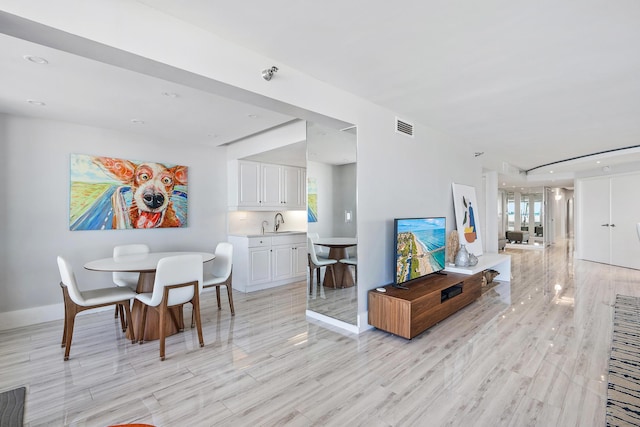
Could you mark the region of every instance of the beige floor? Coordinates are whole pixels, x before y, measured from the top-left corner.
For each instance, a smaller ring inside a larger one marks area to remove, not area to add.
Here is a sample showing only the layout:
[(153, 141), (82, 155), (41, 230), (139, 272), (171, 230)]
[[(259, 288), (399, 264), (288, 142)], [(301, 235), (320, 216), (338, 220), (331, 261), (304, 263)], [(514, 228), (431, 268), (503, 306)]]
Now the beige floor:
[(111, 423), (145, 422), (161, 426), (355, 425), (372, 426), (604, 426), (607, 364), (615, 293), (640, 296), (640, 271), (572, 260), (572, 247), (560, 244), (543, 252), (512, 250), (513, 281), (488, 288), (480, 300), (410, 341), (376, 330), (350, 337), (309, 323), (304, 318), (306, 286), (298, 284), (246, 295), (235, 293), (236, 317), (231, 319), (227, 305), (219, 312), (210, 293), (203, 297), (205, 347), (201, 350), (191, 329), (168, 339), (166, 361), (159, 362), (157, 341), (135, 346), (123, 339), (110, 311), (79, 317), (69, 362), (63, 362), (59, 344), (62, 322), (54, 322), (0, 333), (0, 390), (27, 385), (25, 420), (29, 426), (50, 425), (105, 426)]

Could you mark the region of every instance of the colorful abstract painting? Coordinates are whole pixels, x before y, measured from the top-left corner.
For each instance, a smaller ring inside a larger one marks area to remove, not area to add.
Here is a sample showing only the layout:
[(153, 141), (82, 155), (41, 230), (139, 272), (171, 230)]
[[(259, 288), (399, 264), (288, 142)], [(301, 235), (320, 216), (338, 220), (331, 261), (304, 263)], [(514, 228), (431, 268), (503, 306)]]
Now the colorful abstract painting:
[(72, 154), (70, 161), (70, 199), (69, 222), (70, 230), (146, 229), (153, 228), (187, 227), (187, 198), (188, 168), (184, 166), (77, 154)]
[(317, 188), (316, 178), (311, 178), (311, 177), (307, 179), (307, 191), (308, 199), (307, 203), (308, 211), (308, 221), (309, 223), (318, 221), (318, 217)]
[(464, 244), (468, 252), (478, 256), (483, 254), (479, 225), (478, 212), (478, 206), (476, 200), (476, 196), (475, 187), (453, 183), (453, 189), (454, 207), (460, 244)]

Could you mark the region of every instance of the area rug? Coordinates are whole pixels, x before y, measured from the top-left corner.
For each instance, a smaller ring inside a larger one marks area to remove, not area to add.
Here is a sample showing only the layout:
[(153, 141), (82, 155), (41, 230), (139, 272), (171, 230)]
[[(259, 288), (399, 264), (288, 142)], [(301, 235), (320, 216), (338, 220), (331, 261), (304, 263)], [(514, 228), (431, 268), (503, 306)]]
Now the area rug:
[(608, 426), (640, 426), (640, 298), (617, 295), (614, 310), (614, 321), (610, 359), (609, 363), (606, 422)]
[(23, 417), (26, 387), (22, 387), (16, 389), (0, 393), (0, 427), (23, 427)]

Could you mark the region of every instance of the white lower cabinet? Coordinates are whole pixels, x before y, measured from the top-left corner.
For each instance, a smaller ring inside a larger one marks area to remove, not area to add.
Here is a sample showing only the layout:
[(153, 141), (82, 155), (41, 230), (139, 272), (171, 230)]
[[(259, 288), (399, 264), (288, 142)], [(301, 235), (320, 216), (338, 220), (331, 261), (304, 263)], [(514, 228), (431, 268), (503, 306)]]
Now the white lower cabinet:
[(253, 285), (257, 285), (263, 283), (267, 283), (271, 281), (271, 251), (270, 247), (265, 248), (261, 247), (249, 248), (248, 252), (249, 256), (248, 273), (249, 271), (248, 284)]
[(252, 237), (238, 236), (229, 236), (229, 241), (234, 245), (233, 276), (233, 288), (243, 292), (250, 292), (286, 284), (305, 279), (307, 270), (307, 258), (306, 233)]

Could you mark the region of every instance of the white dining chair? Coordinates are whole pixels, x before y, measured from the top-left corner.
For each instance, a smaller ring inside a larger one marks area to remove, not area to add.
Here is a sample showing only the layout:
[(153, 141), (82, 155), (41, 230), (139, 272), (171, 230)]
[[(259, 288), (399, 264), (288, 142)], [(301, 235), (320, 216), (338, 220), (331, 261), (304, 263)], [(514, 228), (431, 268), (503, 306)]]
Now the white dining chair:
[(215, 258), (213, 261), (212, 271), (204, 273), (203, 282), (203, 288), (216, 287), (216, 293), (218, 309), (221, 309), (220, 287), (225, 286), (227, 291), (231, 314), (235, 316), (232, 293), (232, 265), (233, 247), (231, 243), (227, 242), (221, 242), (216, 246), (215, 253)]
[(312, 239), (308, 236), (308, 254), (310, 278), (310, 293), (315, 295), (314, 272), (316, 272), (318, 285), (322, 287), (321, 278), (321, 268), (325, 266), (326, 272), (330, 271), (333, 279), (334, 289), (336, 286), (335, 274), (333, 266), (339, 261), (332, 259), (319, 259), (316, 254), (314, 245)]
[[(150, 250), (147, 244), (130, 244), (128, 245), (119, 245), (114, 247), (113, 252), (113, 257), (114, 259), (120, 256), (140, 254), (148, 254)], [(135, 272), (113, 272), (112, 279), (116, 285), (122, 287), (126, 286), (134, 290), (137, 288), (139, 273)]]
[[(67, 260), (58, 255), (57, 261), (61, 279), (60, 285), (62, 289), (64, 302), (64, 312), (65, 310), (62, 344), (65, 348), (64, 361), (68, 360), (71, 346), (75, 320), (76, 315), (80, 312), (91, 309), (113, 305), (120, 305), (126, 314), (126, 324), (130, 325), (131, 314), (130, 309), (130, 301), (137, 295), (134, 291), (127, 287), (112, 287), (80, 291), (74, 274), (71, 266)], [(132, 342), (135, 342), (135, 334), (131, 327), (129, 331)]]
[(314, 242), (317, 242), (319, 238), (319, 234), (314, 232), (308, 232), (307, 235), (314, 243), (314, 247), (315, 251), (317, 257), (321, 259), (328, 259), (329, 257), (329, 249), (323, 246), (318, 245)]
[[(346, 258), (340, 259), (339, 262), (346, 265), (353, 266), (355, 270), (355, 281), (357, 285), (358, 274), (357, 265), (358, 265), (358, 261), (356, 256), (349, 256)], [(349, 255), (349, 253), (346, 254)]]
[(165, 346), (166, 324), (171, 313), (169, 308), (191, 303), (193, 308), (193, 314), (198, 334), (200, 347), (204, 346), (200, 316), (199, 295), (202, 290), (203, 280), (203, 264), (202, 256), (198, 254), (163, 257), (158, 263), (152, 292), (136, 294), (135, 298), (143, 304), (142, 319), (138, 336), (141, 345), (143, 342), (147, 311), (149, 307), (157, 311), (159, 315), (160, 359), (165, 360)]
[[(136, 290), (139, 278), (139, 273), (135, 272), (112, 272), (112, 279), (115, 285), (122, 287), (128, 287), (135, 291)], [(150, 251), (149, 247), (145, 244), (130, 244), (126, 245), (119, 245), (114, 247), (113, 252), (113, 257), (114, 259), (120, 256), (140, 254), (148, 254)], [(125, 327), (123, 313), (119, 310), (119, 306), (116, 304), (115, 313), (115, 317), (120, 316), (122, 326)]]

